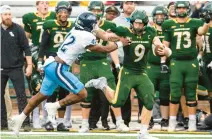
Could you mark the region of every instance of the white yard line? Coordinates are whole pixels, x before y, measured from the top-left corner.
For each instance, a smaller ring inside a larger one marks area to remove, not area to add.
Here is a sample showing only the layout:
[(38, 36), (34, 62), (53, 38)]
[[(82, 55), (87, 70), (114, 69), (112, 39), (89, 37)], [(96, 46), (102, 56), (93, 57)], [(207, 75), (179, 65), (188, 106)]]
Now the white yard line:
[[(20, 135), (35, 136), (41, 135), (44, 136), (50, 136), (48, 137), (55, 136), (71, 136), (69, 135), (76, 136), (86, 136), (84, 135), (93, 136), (116, 136), (121, 137), (126, 136), (130, 137), (137, 136), (137, 134), (135, 133), (128, 134), (124, 133), (66, 133), (50, 132), (20, 132)], [(186, 134), (150, 134), (157, 137), (180, 137), (184, 138), (189, 137), (199, 137), (201, 138), (203, 137), (210, 138), (208, 137), (212, 138), (212, 135), (200, 135), (194, 134), (196, 135)], [(2, 137), (2, 133), (4, 137), (12, 137), (7, 135), (15, 135), (11, 132), (2, 132), (0, 133)]]

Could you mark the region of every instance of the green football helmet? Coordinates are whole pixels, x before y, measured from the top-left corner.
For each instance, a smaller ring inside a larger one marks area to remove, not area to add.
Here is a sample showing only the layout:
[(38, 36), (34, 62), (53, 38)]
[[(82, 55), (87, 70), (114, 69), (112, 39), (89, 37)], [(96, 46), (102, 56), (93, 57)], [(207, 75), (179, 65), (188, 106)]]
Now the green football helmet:
[(38, 73), (40, 72), (34, 72), (31, 77), (30, 83), (33, 95), (37, 94), (40, 90), (42, 82), (42, 76)]
[[(130, 18), (130, 22), (133, 29), (136, 34), (138, 34), (142, 33), (146, 25), (148, 24), (149, 20), (147, 15), (145, 11), (143, 10), (136, 10), (131, 14)], [(138, 29), (134, 28), (133, 23), (135, 22), (139, 22), (144, 24), (144, 27), (142, 29)]]
[(56, 6), (55, 8), (55, 12), (58, 13), (61, 9), (65, 9), (66, 10), (70, 13), (72, 12), (72, 8), (70, 2), (66, 1), (59, 1)]
[[(153, 19), (154, 23), (155, 23), (160, 26), (161, 26), (165, 19), (166, 21), (168, 18), (168, 12), (167, 8), (161, 5), (160, 5), (158, 6), (157, 6), (153, 9), (152, 14)], [(163, 14), (164, 16), (164, 18), (160, 20), (159, 21), (156, 17), (157, 14)]]
[(210, 2), (206, 4), (203, 8), (200, 14), (200, 17), (203, 18), (206, 23), (209, 23), (212, 19), (212, 2)]
[[(176, 16), (180, 18), (184, 18), (188, 16), (190, 16), (191, 12), (190, 4), (189, 1), (177, 1), (175, 4), (175, 10)], [(177, 12), (177, 8), (186, 8), (187, 10), (187, 11), (183, 13), (179, 13)]]
[(88, 11), (93, 11), (91, 10), (97, 9), (102, 11), (101, 14), (97, 14), (96, 17), (97, 15), (98, 20), (102, 18), (104, 14), (105, 7), (103, 2), (101, 1), (90, 1), (89, 5), (88, 6)]

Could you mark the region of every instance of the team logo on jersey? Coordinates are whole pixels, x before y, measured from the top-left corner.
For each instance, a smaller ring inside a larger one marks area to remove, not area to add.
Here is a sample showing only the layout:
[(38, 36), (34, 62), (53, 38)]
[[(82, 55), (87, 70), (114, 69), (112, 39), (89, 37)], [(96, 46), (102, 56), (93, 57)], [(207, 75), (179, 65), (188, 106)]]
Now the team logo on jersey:
[(38, 22), (38, 19), (34, 19), (33, 22)]
[(9, 33), (13, 38), (14, 36), (13, 32), (9, 32)]
[(171, 28), (176, 28), (176, 26), (171, 26)]
[(184, 27), (184, 25), (180, 25), (180, 27)]
[(192, 65), (195, 69), (196, 67), (196, 66), (193, 62)]
[(52, 28), (52, 30), (58, 30), (58, 28)]

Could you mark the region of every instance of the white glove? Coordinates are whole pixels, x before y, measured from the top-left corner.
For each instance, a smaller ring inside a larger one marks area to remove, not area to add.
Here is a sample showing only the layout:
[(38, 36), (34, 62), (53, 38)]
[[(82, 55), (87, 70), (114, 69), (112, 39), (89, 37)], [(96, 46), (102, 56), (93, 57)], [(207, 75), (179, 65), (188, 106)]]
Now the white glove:
[(207, 69), (208, 68), (212, 69), (212, 61), (207, 65)]
[(197, 58), (199, 63), (199, 67), (203, 67), (203, 64), (202, 55), (198, 54)]

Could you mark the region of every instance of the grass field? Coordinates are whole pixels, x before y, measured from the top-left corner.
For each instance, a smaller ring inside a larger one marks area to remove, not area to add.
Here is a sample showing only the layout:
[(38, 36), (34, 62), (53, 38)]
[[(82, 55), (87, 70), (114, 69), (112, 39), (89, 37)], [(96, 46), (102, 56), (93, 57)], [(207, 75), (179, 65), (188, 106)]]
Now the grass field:
[[(82, 134), (78, 133), (68, 133), (50, 132), (21, 132), (19, 136), (19, 137), (14, 136), (12, 132), (1, 132), (1, 139), (136, 139), (137, 135), (136, 133), (132, 133), (128, 134), (124, 133), (86, 133)], [(155, 137), (157, 137), (160, 139), (212, 139), (212, 135), (207, 135), (189, 134), (151, 134)]]

